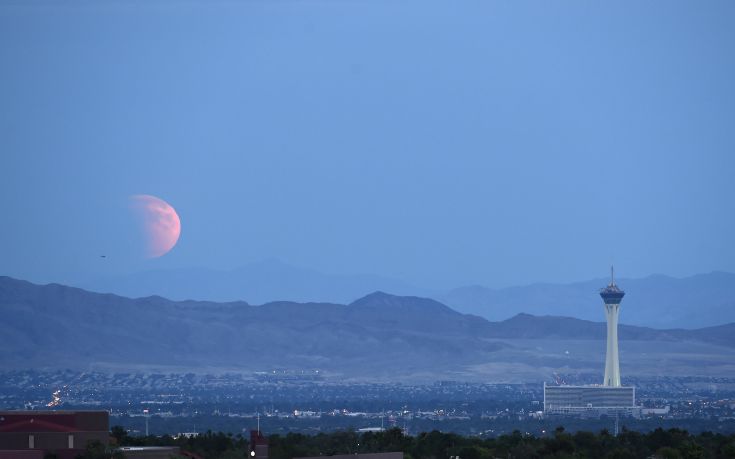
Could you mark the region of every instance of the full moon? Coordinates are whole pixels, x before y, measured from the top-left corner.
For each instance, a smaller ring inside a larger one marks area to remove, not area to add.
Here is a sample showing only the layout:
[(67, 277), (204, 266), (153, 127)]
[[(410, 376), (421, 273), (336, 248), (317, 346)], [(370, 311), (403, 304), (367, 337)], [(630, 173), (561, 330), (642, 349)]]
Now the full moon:
[(181, 229), (180, 219), (174, 208), (164, 200), (151, 195), (132, 195), (130, 199), (130, 207), (142, 230), (146, 246), (145, 255), (149, 258), (156, 258), (166, 254), (175, 246), (179, 238)]

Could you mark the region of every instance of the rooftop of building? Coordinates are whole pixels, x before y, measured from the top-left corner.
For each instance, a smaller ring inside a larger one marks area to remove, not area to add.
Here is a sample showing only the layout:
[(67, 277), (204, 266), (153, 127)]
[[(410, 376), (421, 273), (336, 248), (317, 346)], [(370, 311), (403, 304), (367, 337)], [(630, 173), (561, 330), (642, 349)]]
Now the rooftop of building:
[(99, 410), (91, 411), (31, 411), (0, 411), (0, 432), (4, 433), (17, 432), (66, 432), (89, 431), (107, 431), (109, 427), (109, 412)]

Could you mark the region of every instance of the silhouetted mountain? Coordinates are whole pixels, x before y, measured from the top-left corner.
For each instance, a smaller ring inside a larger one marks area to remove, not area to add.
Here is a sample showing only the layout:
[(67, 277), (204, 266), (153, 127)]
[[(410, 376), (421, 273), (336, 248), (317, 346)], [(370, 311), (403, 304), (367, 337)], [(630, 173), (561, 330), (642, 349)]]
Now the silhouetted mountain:
[[(602, 303), (597, 292), (610, 281), (604, 278), (569, 284), (539, 284), (499, 289), (476, 286), (460, 288), (444, 293), (418, 288), (394, 279), (369, 275), (342, 276), (325, 274), (312, 270), (294, 267), (276, 260), (269, 260), (248, 265), (233, 271), (221, 271), (201, 269), (182, 269), (151, 271), (97, 280), (79, 285), (89, 290), (113, 293), (128, 297), (142, 297), (158, 295), (175, 300), (235, 301), (244, 300), (259, 304), (275, 300), (328, 302), (346, 304), (372, 291), (387, 291), (400, 295), (419, 295), (433, 298), (461, 312), (478, 315), (489, 320), (504, 320), (520, 313), (576, 317), (596, 321), (604, 320)], [(658, 275), (637, 279), (620, 279), (619, 283), (627, 292), (621, 313), (621, 323), (659, 328), (697, 328), (735, 321), (735, 274), (715, 272), (680, 279)]]
[(175, 300), (235, 301), (246, 300), (255, 303), (263, 303), (274, 300), (335, 302), (345, 304), (372, 291), (381, 290), (394, 292), (398, 294), (414, 294), (423, 292), (398, 280), (372, 275), (331, 275), (308, 269), (295, 267), (274, 259), (270, 259), (247, 265), (231, 271), (224, 271), (198, 268), (157, 270), (141, 272), (124, 276), (101, 278), (82, 283), (78, 286), (89, 290), (112, 293), (133, 298), (158, 295)]
[[(624, 323), (657, 327), (697, 328), (735, 321), (735, 273), (714, 272), (680, 279), (659, 275), (651, 276), (641, 279), (620, 279), (617, 283), (627, 292), (622, 304), (620, 320)], [(577, 317), (592, 320), (604, 320), (602, 302), (598, 293), (600, 288), (606, 286), (610, 279), (598, 279), (589, 281), (561, 285), (551, 284), (539, 284), (501, 289), (491, 289), (478, 286), (459, 288), (435, 298), (461, 312), (479, 315), (490, 320), (503, 320), (520, 313), (543, 315), (547, 314)]]
[[(376, 291), (350, 304), (274, 302), (255, 307), (245, 302), (220, 303), (189, 301), (174, 302), (157, 296), (133, 299), (53, 284), (43, 286), (0, 276), (0, 333), (4, 338), (0, 351), (1, 368), (143, 368), (200, 370), (216, 368), (251, 371), (277, 369), (321, 369), (334, 376), (391, 379), (476, 378), (529, 379), (560, 368), (595, 369), (602, 366), (605, 331), (604, 324), (563, 317), (535, 317), (524, 313), (502, 322), (490, 322), (477, 316), (461, 314), (434, 300), (416, 297), (400, 297)], [(636, 369), (624, 346), (641, 342), (652, 359), (661, 351), (675, 357), (678, 366), (685, 361), (697, 366), (704, 352), (711, 357), (706, 371), (725, 373), (732, 370), (731, 354), (735, 345), (735, 323), (701, 330), (659, 330), (629, 326), (620, 326), (621, 356), (624, 368)], [(643, 371), (650, 365), (647, 360), (639, 365)]]

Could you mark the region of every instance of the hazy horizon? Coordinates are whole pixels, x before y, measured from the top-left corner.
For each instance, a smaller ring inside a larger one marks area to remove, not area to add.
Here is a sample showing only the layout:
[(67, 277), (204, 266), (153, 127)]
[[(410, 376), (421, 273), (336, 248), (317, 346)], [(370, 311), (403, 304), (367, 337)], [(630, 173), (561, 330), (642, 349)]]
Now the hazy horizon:
[[(609, 281), (610, 277), (609, 265), (605, 271), (591, 273), (587, 277), (558, 281), (539, 280), (500, 285), (494, 285), (490, 283), (470, 282), (442, 285), (427, 285), (410, 282), (400, 278), (369, 272), (330, 272), (317, 269), (313, 267), (288, 263), (280, 258), (270, 257), (238, 265), (231, 268), (220, 268), (200, 266), (182, 266), (166, 268), (151, 268), (125, 272), (109, 273), (105, 275), (93, 275), (70, 279), (51, 277), (26, 278), (6, 273), (0, 273), (0, 276), (6, 276), (40, 285), (49, 284), (58, 284), (87, 289), (99, 281), (132, 278), (143, 275), (158, 273), (171, 273), (200, 272), (230, 274), (246, 269), (262, 266), (280, 267), (332, 277), (347, 278), (360, 278), (383, 279), (387, 281), (397, 282), (409, 288), (415, 288), (418, 296), (431, 292), (438, 293), (460, 288), (473, 287), (479, 287), (495, 290), (500, 290), (539, 285), (569, 285), (594, 281), (600, 281), (600, 286)], [(719, 270), (713, 270), (680, 275), (675, 275), (659, 272), (654, 272), (635, 277), (622, 274), (616, 271), (615, 279), (623, 283), (627, 280), (641, 280), (659, 276), (679, 280), (719, 273), (735, 275), (735, 271)]]

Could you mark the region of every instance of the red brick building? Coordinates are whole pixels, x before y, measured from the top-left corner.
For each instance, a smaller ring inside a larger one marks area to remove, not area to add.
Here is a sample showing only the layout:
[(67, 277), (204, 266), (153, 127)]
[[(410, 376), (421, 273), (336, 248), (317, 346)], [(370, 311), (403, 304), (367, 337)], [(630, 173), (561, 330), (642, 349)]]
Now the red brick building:
[(54, 453), (60, 459), (74, 458), (79, 454), (83, 453), (88, 443), (96, 440), (107, 447), (109, 440), (109, 414), (105, 411), (0, 411), (0, 459), (16, 458), (21, 459), (43, 458), (46, 453)]

